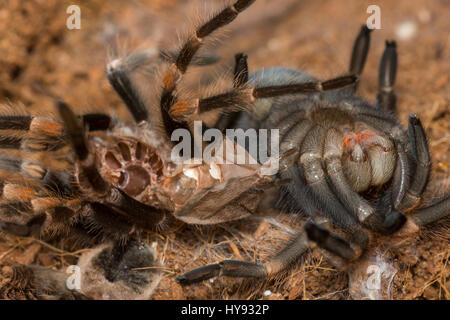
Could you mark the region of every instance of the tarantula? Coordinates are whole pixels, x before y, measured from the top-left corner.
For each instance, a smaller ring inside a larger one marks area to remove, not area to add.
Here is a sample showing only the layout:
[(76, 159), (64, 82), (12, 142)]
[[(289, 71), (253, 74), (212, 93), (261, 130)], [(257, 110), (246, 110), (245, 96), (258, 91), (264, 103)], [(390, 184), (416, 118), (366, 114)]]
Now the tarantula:
[[(66, 103), (58, 102), (57, 109), (62, 121), (41, 117), (10, 115), (0, 116), (1, 148), (19, 150), (31, 157), (20, 159), (1, 155), (0, 168), (10, 173), (2, 185), (3, 202), (0, 206), (0, 227), (3, 231), (23, 236), (62, 237), (100, 241), (114, 240), (113, 244), (102, 247), (80, 262), (86, 276), (80, 292), (92, 297), (104, 297), (99, 286), (89, 290), (90, 281), (100, 278), (102, 285), (117, 289), (116, 282), (125, 282), (127, 296), (147, 297), (159, 280), (157, 272), (137, 269), (156, 264), (153, 249), (136, 241), (140, 231), (156, 228), (169, 213), (186, 223), (211, 224), (244, 218), (256, 211), (267, 188), (280, 188), (310, 219), (287, 247), (267, 262), (258, 263), (230, 260), (196, 269), (178, 277), (179, 283), (186, 285), (217, 276), (244, 277), (264, 277), (277, 273), (302, 255), (312, 243), (349, 262), (357, 259), (367, 247), (370, 239), (365, 229), (388, 235), (401, 230), (411, 231), (448, 215), (450, 202), (448, 195), (426, 208), (417, 209), (428, 181), (431, 162), (426, 136), (420, 121), (415, 115), (410, 116), (408, 132), (403, 129), (394, 116), (396, 99), (393, 87), (397, 68), (395, 42), (388, 42), (380, 64), (377, 106), (372, 106), (354, 95), (357, 83), (364, 66), (369, 47), (370, 30), (363, 27), (354, 45), (349, 74), (322, 82), (304, 72), (283, 68), (270, 68), (249, 74), (246, 54), (236, 54), (233, 88), (222, 94), (191, 100), (183, 99), (176, 89), (191, 64), (205, 65), (215, 60), (197, 54), (207, 36), (232, 21), (255, 0), (237, 0), (202, 25), (187, 39), (178, 53), (162, 52), (160, 58), (164, 65), (158, 117), (151, 117), (143, 98), (133, 82), (132, 72), (147, 63), (149, 58), (145, 52), (114, 60), (106, 66), (107, 77), (133, 117), (135, 123), (130, 127), (105, 114), (76, 115)], [(196, 164), (178, 163), (171, 158), (172, 134), (177, 129), (192, 130), (193, 120), (200, 120), (215, 112), (224, 112), (213, 127), (222, 130), (234, 128), (280, 129), (280, 152), (270, 156), (281, 160), (281, 169), (277, 175), (266, 175), (263, 170), (268, 164), (242, 165), (213, 161)], [(54, 152), (54, 170), (35, 160), (38, 152)], [(376, 188), (380, 194), (375, 200), (368, 198), (366, 193)], [(70, 170), (58, 170), (57, 161), (70, 164)], [(35, 268), (26, 272), (40, 274), (45, 271)], [(328, 224), (343, 236), (328, 230)]]

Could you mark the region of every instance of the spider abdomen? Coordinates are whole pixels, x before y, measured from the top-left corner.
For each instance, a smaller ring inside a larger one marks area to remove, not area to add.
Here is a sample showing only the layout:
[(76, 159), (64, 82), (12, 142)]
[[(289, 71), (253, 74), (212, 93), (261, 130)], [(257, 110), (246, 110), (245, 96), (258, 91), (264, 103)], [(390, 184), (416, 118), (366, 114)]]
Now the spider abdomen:
[(342, 141), (343, 152), (342, 156), (344, 173), (353, 189), (357, 192), (365, 191), (372, 186), (380, 186), (386, 183), (392, 177), (394, 170), (396, 157), (394, 151), (394, 143), (376, 130), (365, 125), (360, 125), (358, 129), (357, 125), (354, 130), (345, 132)]
[(340, 179), (354, 191), (359, 193), (367, 190), (372, 187), (382, 186), (392, 178), (396, 162), (395, 144), (386, 133), (364, 122), (356, 120), (352, 113), (344, 103), (337, 101), (334, 106), (329, 103), (318, 104), (316, 100), (310, 99), (283, 104), (278, 104), (272, 107), (271, 114), (265, 123), (271, 128), (280, 128), (280, 153), (287, 152), (290, 148), (295, 148), (299, 151), (297, 165), (304, 170), (306, 182), (311, 184), (324, 180), (325, 176), (342, 175)]

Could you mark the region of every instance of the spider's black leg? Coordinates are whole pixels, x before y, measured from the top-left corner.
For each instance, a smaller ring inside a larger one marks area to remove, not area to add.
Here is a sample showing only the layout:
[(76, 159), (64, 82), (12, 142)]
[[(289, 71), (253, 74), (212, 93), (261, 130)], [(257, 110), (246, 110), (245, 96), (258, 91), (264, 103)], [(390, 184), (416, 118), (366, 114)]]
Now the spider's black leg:
[(123, 101), (137, 124), (140, 124), (144, 122), (148, 122), (149, 118), (149, 114), (147, 109), (143, 101), (138, 92), (137, 88), (133, 85), (126, 65), (122, 64), (120, 60), (115, 60), (108, 65), (106, 71), (107, 77), (110, 83), (115, 90)]
[(446, 196), (436, 201), (431, 205), (414, 211), (410, 216), (410, 217), (414, 222), (417, 226), (421, 227), (439, 220), (450, 215), (450, 195)]
[[(22, 137), (8, 136), (0, 136), (0, 149), (14, 149), (16, 150), (21, 149), (22, 145), (24, 139)], [(47, 149), (47, 144), (42, 150), (42, 151), (46, 151)]]
[(225, 93), (203, 99), (190, 101), (181, 101), (171, 106), (169, 112), (171, 116), (179, 121), (187, 121), (193, 115), (220, 109), (224, 109), (230, 112), (244, 110), (251, 110), (256, 99), (260, 99), (296, 94), (314, 94), (342, 88), (355, 84), (358, 80), (358, 76), (352, 75), (347, 75), (324, 81), (315, 81), (282, 85), (277, 85), (262, 87), (249, 87), (235, 88)]
[[(342, 230), (350, 236), (352, 242), (357, 244), (360, 250), (364, 251), (368, 245), (369, 239), (364, 230), (358, 225), (349, 212), (345, 209), (326, 184), (326, 180), (316, 185), (307, 184), (302, 180), (305, 178), (300, 176), (293, 178), (294, 185), (290, 185), (291, 189), (290, 193), (294, 195), (299, 206), (306, 212), (313, 210), (316, 212), (320, 212), (331, 220), (335, 226)], [(305, 226), (307, 231), (308, 239), (317, 243), (318, 246), (344, 259), (349, 260), (358, 256), (361, 252), (353, 249), (348, 241), (336, 235), (325, 229), (310, 223)], [(318, 193), (324, 191), (324, 195)], [(307, 192), (300, 192), (303, 191), (307, 190)]]
[(381, 60), (379, 68), (379, 75), (378, 79), (379, 85), (379, 91), (377, 95), (377, 105), (381, 108), (388, 111), (396, 112), (396, 96), (393, 88), (395, 81), (397, 69), (397, 56), (396, 45), (395, 41), (386, 41), (386, 47)]
[(115, 120), (108, 115), (100, 113), (88, 113), (90, 114), (86, 114), (82, 115), (83, 122), (88, 131), (105, 131), (112, 128), (115, 124)]
[(237, 88), (244, 86), (248, 83), (248, 79), (249, 75), (247, 59), (249, 57), (245, 54), (243, 53), (239, 53), (235, 55), (235, 59), (234, 80), (234, 87)]
[(31, 136), (22, 136), (2, 134), (0, 136), (0, 149), (21, 150), (29, 152), (50, 152), (59, 150), (66, 145), (65, 141), (60, 137), (38, 136), (37, 137)]
[[(118, 58), (109, 63), (106, 68), (106, 74), (110, 83), (125, 104), (136, 122), (136, 123), (147, 122), (149, 121), (149, 114), (142, 98), (132, 79), (132, 73), (141, 66), (147, 65), (156, 59), (159, 58), (165, 61), (171, 61), (176, 59), (176, 53), (165, 51), (161, 51), (158, 53), (153, 50), (142, 50), (144, 51), (135, 52), (123, 58)], [(212, 54), (206, 54), (193, 59), (192, 63), (196, 65), (207, 65), (212, 64), (218, 61), (220, 57)]]
[(363, 25), (360, 32), (355, 40), (353, 47), (351, 59), (349, 69), (349, 74), (361, 75), (365, 64), (370, 45), (370, 33), (372, 30)]
[[(221, 57), (218, 55), (214, 53), (204, 53), (202, 54), (198, 54), (192, 58), (191, 65), (200, 66), (206, 66), (214, 64), (220, 61)], [(169, 51), (161, 50), (159, 56), (163, 61), (168, 62), (172, 62), (176, 61), (178, 54), (178, 52)]]
[(253, 278), (266, 277), (277, 273), (286, 268), (292, 263), (302, 256), (305, 251), (309, 248), (308, 239), (304, 230), (303, 230), (298, 233), (284, 249), (264, 263), (255, 263), (243, 261), (231, 260), (222, 261), (217, 264), (213, 264), (198, 268), (188, 272), (176, 278), (179, 283), (183, 285), (188, 285), (205, 280), (218, 276), (239, 277)]
[(400, 143), (396, 143), (397, 157), (396, 168), (394, 172), (394, 176), (392, 185), (393, 191), (393, 203), (395, 207), (399, 207), (402, 200), (403, 200), (410, 185), (410, 177), (411, 169), (409, 163), (409, 158), (402, 144)]
[(404, 213), (396, 209), (393, 203), (392, 194), (391, 190), (387, 190), (380, 198), (377, 202), (375, 212), (371, 215), (367, 217), (363, 224), (375, 231), (379, 232), (383, 234), (391, 234), (399, 230), (405, 223), (407, 219)]
[(408, 121), (409, 121), (408, 126), (409, 136), (411, 141), (412, 151), (414, 157), (416, 161), (415, 173), (413, 177), (410, 185), (402, 201), (399, 206), (400, 209), (409, 209), (414, 207), (419, 204), (422, 194), (426, 187), (429, 180), (429, 176), (431, 168), (431, 159), (426, 134), (419, 118), (414, 115), (410, 115)]
[(109, 239), (126, 239), (135, 229), (135, 225), (150, 230), (161, 221), (161, 216), (157, 214), (156, 209), (141, 204), (134, 199), (112, 195), (103, 202), (85, 202), (78, 200), (67, 200), (50, 197), (41, 197), (35, 192), (29, 188), (5, 184), (3, 198), (9, 202), (0, 205), (0, 230), (20, 236), (38, 235), (44, 224), (51, 229), (54, 236), (62, 231), (70, 229), (72, 224), (70, 219), (78, 213), (82, 213), (83, 218), (77, 222), (83, 228), (99, 235), (107, 235)]
[(194, 56), (202, 44), (204, 38), (208, 36), (217, 29), (226, 25), (233, 21), (239, 14), (252, 4), (256, 0), (237, 0), (232, 5), (225, 8), (196, 30), (195, 35), (188, 39), (178, 54), (176, 61), (176, 68), (183, 74), (185, 73)]
[(179, 283), (183, 285), (188, 285), (215, 277), (220, 276), (254, 278), (260, 278), (274, 275), (283, 270), (296, 261), (307, 251), (310, 246), (309, 241), (314, 241), (320, 247), (344, 259), (349, 260), (354, 258), (356, 254), (355, 252), (347, 241), (332, 233), (324, 228), (310, 222), (307, 222), (303, 228), (291, 241), (284, 249), (264, 263), (256, 263), (234, 260), (224, 260), (217, 264), (213, 264), (198, 268), (188, 272), (176, 278)]
[[(69, 225), (69, 219), (73, 216), (80, 206), (80, 200), (67, 198), (67, 195), (63, 196), (50, 196), (48, 193), (49, 189), (44, 192), (40, 192), (36, 189), (26, 186), (8, 183), (2, 186), (1, 192), (2, 204), (0, 204), (0, 229), (6, 232), (21, 236), (39, 235), (43, 226), (50, 226), (53, 231), (57, 231), (67, 229)], [(55, 234), (58, 232), (51, 232)]]
[(79, 167), (83, 177), (88, 181), (88, 186), (94, 194), (104, 196), (110, 191), (111, 187), (108, 182), (105, 181), (100, 174), (96, 166), (96, 159), (95, 154), (90, 152), (85, 135), (85, 129), (83, 124), (77, 117), (69, 106), (62, 102), (58, 102), (58, 110), (60, 115), (64, 122), (66, 133), (76, 155)]
[[(231, 22), (243, 11), (252, 4), (256, 0), (237, 0), (231, 5), (225, 8), (214, 16), (208, 21), (199, 27), (190, 38), (183, 45), (176, 59), (174, 64), (172, 64), (167, 72), (163, 77), (163, 89), (160, 102), (160, 105), (164, 126), (169, 137), (174, 130), (178, 128), (187, 128), (186, 119), (182, 119), (177, 116), (177, 112), (172, 112), (176, 109), (179, 109), (178, 113), (185, 113), (190, 111), (186, 109), (190, 106), (184, 101), (177, 102), (175, 92), (177, 83), (187, 71), (188, 67), (191, 63), (193, 58), (204, 42), (204, 38), (208, 36), (213, 32), (219, 28), (226, 25)], [(176, 106), (173, 111), (171, 107)]]
[(357, 254), (346, 240), (331, 232), (325, 228), (311, 222), (305, 224), (305, 228), (307, 235), (310, 240), (315, 242), (319, 247), (328, 251), (346, 260), (350, 260), (354, 258)]
[(354, 85), (354, 83), (358, 81), (358, 77), (354, 75), (344, 75), (331, 79), (323, 81), (315, 81), (296, 84), (279, 85), (255, 88), (252, 94), (254, 99), (268, 98), (291, 94), (303, 93), (304, 94), (313, 93), (317, 93), (343, 88), (350, 85)]
[[(234, 88), (238, 88), (247, 85), (248, 81), (249, 71), (248, 73), (247, 54), (239, 53), (235, 55), (234, 83), (233, 84)], [(224, 130), (228, 128), (232, 128), (241, 115), (241, 111), (237, 112), (222, 114), (214, 126), (220, 130)]]

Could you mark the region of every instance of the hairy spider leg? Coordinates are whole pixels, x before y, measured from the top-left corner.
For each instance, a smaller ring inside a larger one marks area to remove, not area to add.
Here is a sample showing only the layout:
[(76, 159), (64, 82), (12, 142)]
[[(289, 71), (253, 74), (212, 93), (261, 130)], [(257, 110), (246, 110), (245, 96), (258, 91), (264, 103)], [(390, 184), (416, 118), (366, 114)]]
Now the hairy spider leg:
[(377, 106), (387, 111), (396, 112), (396, 95), (394, 89), (394, 87), (397, 69), (397, 60), (396, 41), (386, 41), (386, 47), (382, 56), (379, 67), (379, 77), (378, 75), (379, 90), (377, 96)]
[(402, 201), (399, 205), (399, 209), (409, 211), (419, 205), (423, 193), (428, 183), (431, 169), (431, 158), (427, 139), (425, 131), (419, 118), (415, 115), (409, 115), (408, 122), (408, 133), (410, 140), (412, 152), (415, 162), (415, 173)]
[(370, 33), (373, 31), (364, 24), (361, 28), (360, 32), (354, 42), (349, 68), (349, 74), (361, 75), (363, 71), (367, 58), (370, 46)]
[(104, 180), (97, 168), (96, 154), (91, 152), (88, 139), (86, 137), (84, 126), (78, 119), (71, 109), (67, 104), (60, 102), (58, 105), (58, 110), (64, 122), (65, 128), (68, 137), (73, 147), (77, 160), (76, 164), (79, 169), (77, 179), (81, 190), (89, 202), (99, 202), (110, 207), (113, 211), (139, 223), (140, 226), (150, 229), (162, 221), (165, 216), (165, 212), (148, 205), (142, 203), (129, 196), (124, 192)]
[(182, 111), (188, 104), (177, 104), (177, 100), (176, 96), (174, 92), (178, 83), (186, 72), (193, 58), (204, 42), (204, 38), (208, 36), (217, 29), (226, 25), (231, 22), (243, 11), (252, 4), (256, 0), (238, 0), (233, 4), (225, 8), (197, 29), (193, 35), (189, 37), (180, 50), (176, 59), (167, 72), (163, 77), (163, 88), (161, 96), (160, 105), (165, 131), (169, 137), (174, 130), (178, 128), (187, 128), (187, 124), (184, 120), (177, 117), (177, 112), (171, 112), (172, 106), (177, 105), (179, 110), (178, 112), (184, 113), (189, 110)]
[[(234, 56), (235, 58), (234, 76), (233, 87), (236, 88), (245, 87), (248, 83), (249, 75), (247, 59), (249, 57), (243, 53), (239, 53)], [(226, 130), (228, 128), (233, 128), (240, 117), (243, 111), (239, 111), (237, 112), (228, 112), (221, 115), (215, 124), (214, 127), (222, 131)]]
[(169, 112), (172, 117), (181, 121), (186, 121), (196, 114), (200, 114), (214, 110), (223, 109), (227, 111), (232, 111), (251, 110), (256, 99), (269, 98), (295, 94), (314, 94), (343, 88), (347, 86), (352, 85), (358, 81), (358, 77), (353, 75), (346, 75), (324, 81), (315, 81), (293, 84), (268, 86), (266, 87), (250, 87), (234, 88), (225, 93), (198, 100), (190, 101), (181, 101), (172, 106)]
[(277, 273), (286, 268), (304, 254), (309, 247), (308, 238), (306, 232), (302, 229), (298, 234), (293, 237), (287, 246), (274, 256), (268, 259), (268, 261), (261, 263), (256, 263), (244, 261), (232, 260), (224, 260), (217, 264), (213, 264), (197, 268), (177, 277), (176, 280), (182, 285), (188, 285), (219, 276), (257, 278), (266, 277)]
[[(63, 127), (60, 123), (54, 120), (42, 117), (24, 116), (0, 116), (0, 130), (4, 130), (0, 136), (0, 149), (6, 149), (21, 150), (29, 152), (34, 152), (57, 151), (66, 145)], [(90, 113), (82, 116), (83, 122), (90, 132), (100, 130), (104, 131), (112, 127), (114, 120), (108, 115), (97, 113)]]
[(248, 82), (239, 80), (239, 85), (235, 85), (238, 78), (239, 65), (245, 63), (244, 76), (248, 81), (247, 55), (244, 58), (242, 54), (237, 54), (235, 58), (235, 84), (233, 89), (228, 92), (211, 97), (189, 101), (180, 101), (170, 106), (169, 114), (173, 117), (172, 118), (180, 122), (187, 121), (195, 114), (200, 114), (217, 109), (223, 109), (232, 114), (221, 118), (216, 126), (220, 129), (227, 128), (224, 123), (229, 125), (237, 118), (240, 111), (251, 110), (251, 106), (255, 99), (267, 98), (293, 94), (304, 94), (321, 92), (338, 89), (351, 85), (356, 86), (365, 64), (370, 44), (370, 34), (371, 30), (364, 25), (361, 30), (354, 43), (349, 70), (350, 75), (343, 76), (323, 82), (317, 81), (303, 83), (263, 87), (249, 87), (245, 85)]

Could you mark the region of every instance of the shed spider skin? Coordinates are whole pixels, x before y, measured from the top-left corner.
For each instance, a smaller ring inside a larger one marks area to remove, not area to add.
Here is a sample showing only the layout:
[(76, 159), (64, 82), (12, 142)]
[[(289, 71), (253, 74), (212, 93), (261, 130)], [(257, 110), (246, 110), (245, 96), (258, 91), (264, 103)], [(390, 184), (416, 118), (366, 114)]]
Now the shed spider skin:
[[(234, 80), (228, 92), (186, 101), (180, 96), (178, 86), (191, 65), (205, 65), (217, 61), (211, 56), (202, 56), (197, 53), (211, 33), (232, 21), (255, 0), (237, 0), (197, 28), (177, 53), (161, 52), (159, 59), (164, 68), (158, 109), (161, 121), (152, 117), (133, 80), (132, 73), (149, 60), (144, 51), (113, 60), (106, 67), (107, 78), (133, 117), (135, 123), (128, 125), (105, 114), (78, 115), (64, 101), (56, 104), (60, 120), (26, 115), (0, 115), (0, 148), (20, 152), (18, 157), (0, 153), (0, 170), (7, 172), (1, 185), (0, 230), (21, 236), (34, 236), (49, 239), (61, 238), (87, 243), (108, 242), (80, 258), (79, 265), (88, 282), (84, 283), (80, 291), (50, 295), (101, 298), (148, 298), (159, 282), (159, 273), (132, 269), (144, 266), (159, 267), (156, 255), (149, 247), (137, 245), (141, 231), (158, 229), (169, 214), (189, 224), (213, 224), (245, 218), (255, 212), (267, 189), (282, 189), (310, 219), (282, 251), (264, 263), (227, 260), (190, 271), (176, 278), (181, 284), (187, 285), (217, 276), (244, 277), (266, 277), (285, 269), (314, 244), (346, 261), (354, 261), (363, 254), (371, 239), (367, 230), (383, 234), (412, 232), (449, 214), (450, 196), (445, 196), (427, 208), (420, 208), (420, 201), (428, 182), (431, 162), (426, 135), (419, 119), (414, 114), (409, 117), (408, 131), (403, 129), (394, 115), (396, 102), (394, 88), (397, 65), (396, 42), (388, 42), (379, 67), (379, 91), (375, 107), (354, 94), (365, 63), (370, 43), (370, 30), (363, 26), (354, 44), (349, 73), (333, 79), (321, 81), (302, 71), (275, 67), (249, 73), (246, 54), (238, 53), (235, 57)], [(278, 175), (266, 175), (267, 162), (247, 165), (203, 161), (199, 164), (181, 164), (171, 159), (172, 133), (178, 129), (192, 130), (192, 122), (218, 111), (222, 113), (213, 127), (222, 130), (230, 128), (280, 129), (280, 152), (270, 156), (281, 161)], [(46, 283), (31, 280), (21, 287), (33, 297), (42, 298)], [(52, 167), (34, 156), (28, 158), (24, 155), (50, 152), (55, 160)], [(42, 268), (28, 267), (29, 279), (41, 279)], [(369, 199), (364, 194), (377, 189), (377, 200)], [(50, 278), (63, 279), (59, 274), (48, 273)], [(133, 265), (124, 267), (124, 260), (131, 260)], [(62, 162), (67, 169), (61, 169), (56, 162)], [(14, 286), (15, 281), (9, 281), (6, 288)], [(2, 290), (5, 296), (12, 290)]]

